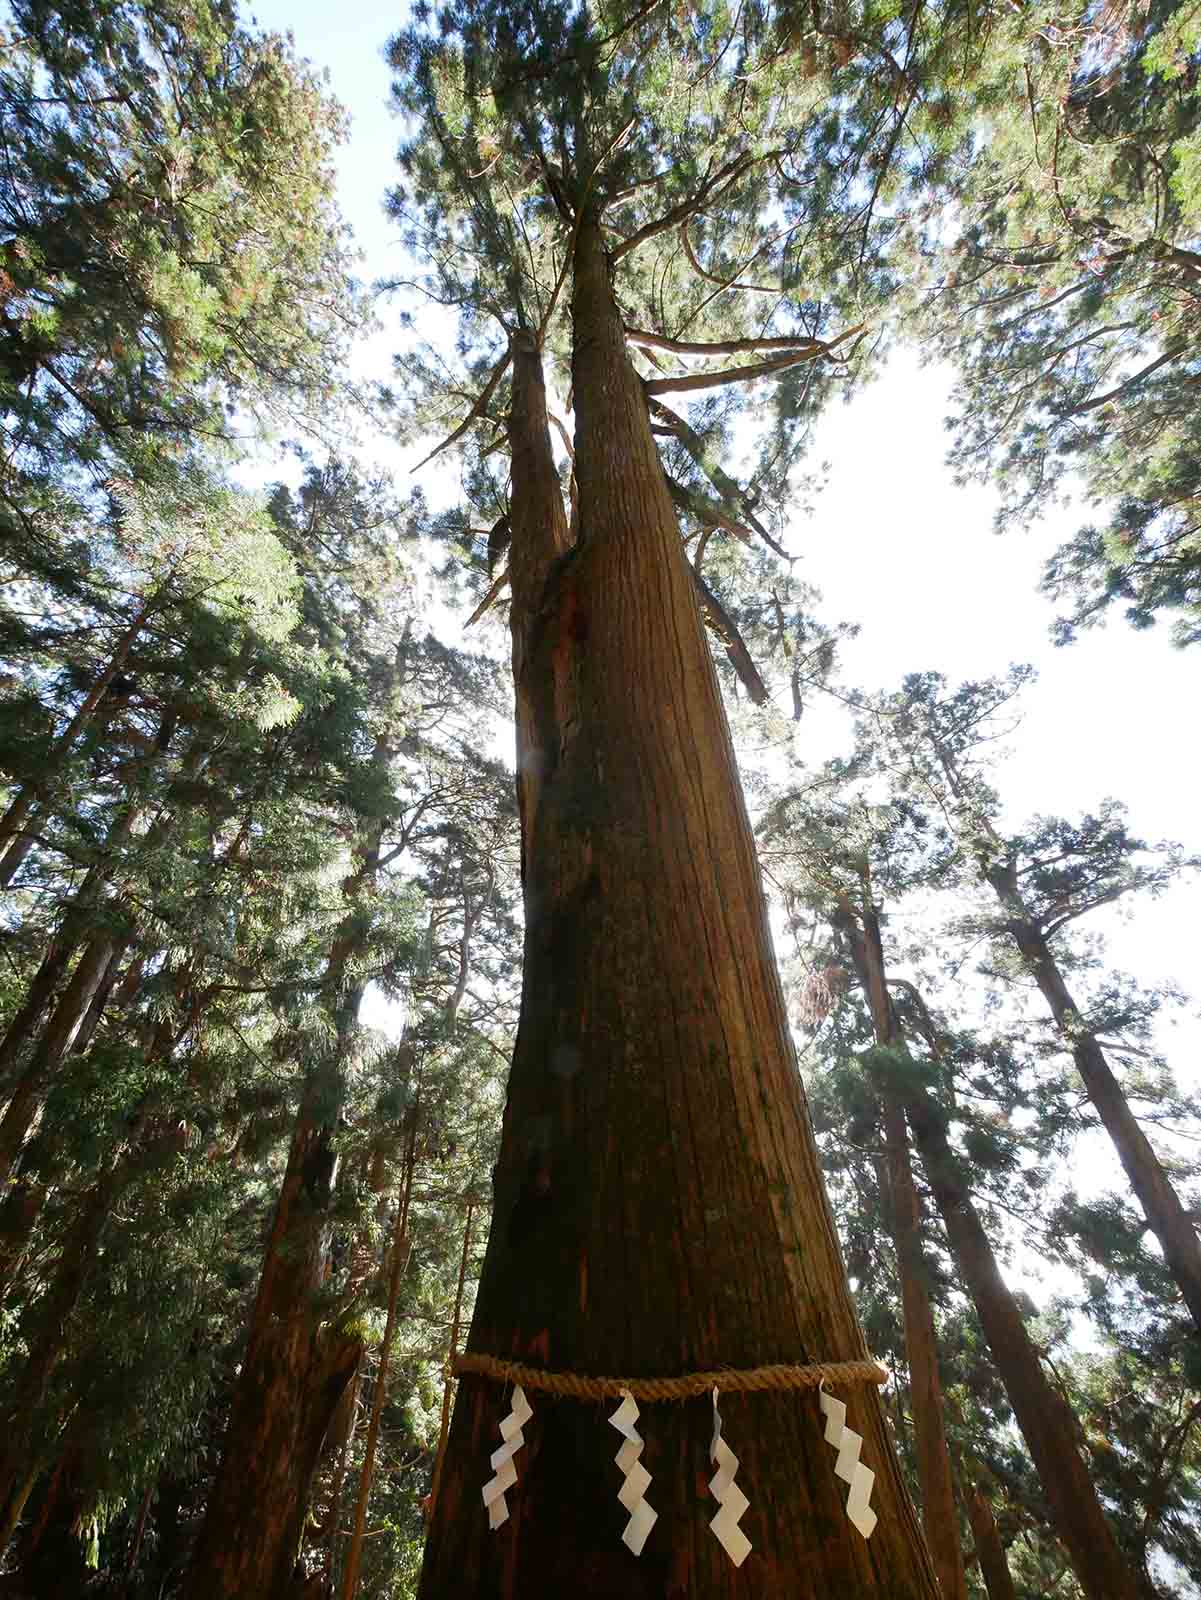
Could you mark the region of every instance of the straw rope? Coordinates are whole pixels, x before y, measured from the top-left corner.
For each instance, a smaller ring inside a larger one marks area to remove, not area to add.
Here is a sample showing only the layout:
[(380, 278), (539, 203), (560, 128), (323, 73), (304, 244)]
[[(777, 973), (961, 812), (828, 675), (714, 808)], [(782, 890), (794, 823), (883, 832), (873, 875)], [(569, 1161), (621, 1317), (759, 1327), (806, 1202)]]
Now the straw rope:
[(620, 1396), (627, 1392), (637, 1401), (678, 1400), (709, 1393), (715, 1388), (724, 1392), (784, 1391), (862, 1383), (884, 1385), (890, 1376), (888, 1370), (874, 1360), (798, 1365), (776, 1364), (747, 1369), (722, 1369), (665, 1378), (591, 1377), (573, 1373), (557, 1373), (477, 1352), (465, 1352), (456, 1358), (453, 1369), (456, 1375), (473, 1374), (566, 1398), (597, 1400)]

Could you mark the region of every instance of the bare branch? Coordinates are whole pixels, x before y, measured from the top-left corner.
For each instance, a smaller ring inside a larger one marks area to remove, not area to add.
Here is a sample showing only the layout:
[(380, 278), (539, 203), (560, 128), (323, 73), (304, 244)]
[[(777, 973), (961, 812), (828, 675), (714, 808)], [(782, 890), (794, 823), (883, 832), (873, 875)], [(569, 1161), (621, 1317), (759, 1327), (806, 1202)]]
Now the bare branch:
[(566, 450), (571, 464), (569, 483), (570, 511), (570, 526), (574, 533), (578, 526), (577, 484), (575, 473), (575, 452), (566, 426), (556, 414), (548, 411), (548, 418), (559, 434)]
[(708, 356), (764, 352), (823, 351), (827, 348), (822, 341), (803, 335), (788, 337), (735, 339), (717, 342), (698, 342), (673, 339), (650, 332), (627, 328), (625, 332), (628, 341), (636, 346), (667, 351), (675, 354)]
[(836, 344), (861, 332), (865, 325), (859, 324), (840, 335), (838, 340), (827, 343), (814, 342), (814, 346), (752, 365), (709, 372), (678, 375), (644, 382), (645, 392), (650, 396), (676, 392), (692, 392), (733, 383), (754, 381), (761, 377), (771, 376), (804, 362), (829, 356)]
[(507, 349), (494, 368), (484, 389), (473, 405), (467, 417), (452, 433), (412, 469), (414, 473), (427, 464), (443, 451), (455, 443), (484, 412), (495, 390), (511, 361), (511, 349)]
[(693, 566), (689, 570), (705, 616), (713, 631), (722, 639), (728, 657), (754, 704), (763, 705), (769, 697), (766, 686), (737, 627), (721, 603)]
[[(680, 230), (681, 240), (690, 263), (698, 274), (707, 281), (718, 286), (720, 292), (731, 288), (753, 292), (768, 293), (778, 295), (781, 291), (779, 285), (757, 285), (738, 281), (738, 272), (729, 280), (720, 279), (703, 267), (693, 251), (686, 224)], [(757, 251), (737, 272), (743, 271), (762, 251)]]
[(651, 413), (664, 421), (717, 491), (723, 505), (737, 525), (729, 530), (735, 532), (742, 525), (733, 518), (732, 507), (738, 507), (746, 522), (765, 543), (783, 559), (788, 560), (787, 552), (772, 538), (755, 514), (753, 504), (745, 491), (715, 462), (711, 460), (701, 436), (680, 416), (654, 397), (648, 396)]
[(729, 532), (741, 541), (748, 544), (752, 542), (751, 530), (731, 516), (720, 502), (684, 485), (665, 473), (665, 477), (672, 499), (679, 508), (694, 515), (705, 526)]
[(493, 583), (482, 601), (463, 626), (468, 628), (474, 625), (491, 607), (499, 596), (509, 579), (509, 571), (507, 566)]
[(615, 263), (628, 252), (660, 233), (674, 228), (687, 221), (717, 196), (721, 190), (741, 177), (759, 158), (744, 154), (727, 164), (705, 181), (695, 193), (634, 233), (611, 252), (610, 259)]
[(1067, 417), (1082, 415), (1118, 398), (1143, 379), (1184, 353), (1185, 347), (1184, 340), (1175, 343), (1166, 350), (1155, 360), (1112, 389), (1063, 413)]

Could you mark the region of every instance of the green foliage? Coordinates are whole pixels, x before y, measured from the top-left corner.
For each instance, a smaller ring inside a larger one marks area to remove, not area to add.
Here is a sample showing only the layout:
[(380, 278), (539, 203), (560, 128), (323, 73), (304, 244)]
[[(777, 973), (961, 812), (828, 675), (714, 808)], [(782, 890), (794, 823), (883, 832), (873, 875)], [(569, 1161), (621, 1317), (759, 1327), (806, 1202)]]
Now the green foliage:
[(16, 0), (0, 58), (0, 96), (6, 177), (0, 209), (0, 405), (6, 414), (6, 499), (85, 490), (114, 470), (142, 475), (167, 464), (202, 440), (230, 437), (232, 408), (299, 413), (319, 406), (341, 361), (352, 304), (345, 275), (345, 244), (333, 209), (330, 152), (341, 131), (341, 115), (279, 39), (241, 28), (226, 0), (107, 0), (95, 5)]

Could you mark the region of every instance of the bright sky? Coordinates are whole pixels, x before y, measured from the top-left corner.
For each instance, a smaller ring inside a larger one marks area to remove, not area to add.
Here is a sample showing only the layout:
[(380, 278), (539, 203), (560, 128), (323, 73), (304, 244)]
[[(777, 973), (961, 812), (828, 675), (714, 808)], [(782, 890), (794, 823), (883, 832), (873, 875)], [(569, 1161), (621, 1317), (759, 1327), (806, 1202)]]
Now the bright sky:
[[(1054, 649), (1047, 634), (1054, 610), (1036, 591), (1042, 562), (1077, 523), (1069, 507), (1026, 535), (995, 536), (991, 530), (996, 497), (988, 487), (955, 488), (944, 462), (950, 375), (901, 355), (878, 383), (824, 420), (813, 457), (832, 468), (813, 517), (798, 521), (790, 547), (803, 557), (803, 576), (824, 592), (826, 617), (860, 622), (863, 633), (844, 655), (844, 681), (870, 689), (895, 686), (905, 672), (936, 668), (953, 680), (998, 673), (1013, 661), (1033, 662), (1041, 673), (998, 783), (1015, 821), (1036, 811), (1071, 815), (1112, 794), (1126, 803), (1134, 829), (1148, 839), (1171, 838), (1201, 852), (1201, 824), (1195, 798), (1201, 770), (1193, 724), (1201, 650), (1173, 651), (1164, 628), (1137, 634), (1118, 619), (1067, 649)], [(352, 141), (339, 153), (340, 203), (364, 254), (363, 277), (374, 280), (401, 267), (395, 229), (382, 214), (382, 196), (394, 177), (399, 128), (386, 106), (390, 78), (381, 53), (386, 37), (402, 24), (403, 6), (375, 0), (269, 0), (252, 8), (260, 27), (293, 32), (299, 52), (328, 73), (333, 92), (352, 113)], [(1195, 927), (1201, 924), (1201, 882), (1194, 879), (1140, 908), (1128, 923), (1114, 916), (1105, 926), (1113, 962), (1149, 982), (1168, 975), (1197, 992)], [(1191, 1021), (1162, 1040), (1183, 1084), (1201, 1085), (1201, 1033)], [(385, 328), (361, 358), (371, 372), (384, 377), (399, 335)]]

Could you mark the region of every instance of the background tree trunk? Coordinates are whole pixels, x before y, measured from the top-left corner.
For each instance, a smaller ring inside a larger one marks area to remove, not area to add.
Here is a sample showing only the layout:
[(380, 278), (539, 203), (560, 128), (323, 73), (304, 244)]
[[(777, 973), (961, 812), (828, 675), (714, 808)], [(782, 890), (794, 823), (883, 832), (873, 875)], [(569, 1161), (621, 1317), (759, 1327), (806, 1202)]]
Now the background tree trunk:
[[(926, 1266), (922, 1252), (920, 1211), (910, 1156), (909, 1137), (903, 1109), (895, 1094), (887, 1093), (883, 1101), (891, 1227), (898, 1266), (924, 1528), (944, 1600), (966, 1600), (966, 1582), (950, 1456), (943, 1422), (944, 1406), (933, 1315), (926, 1283)], [(868, 908), (862, 914), (862, 970), (877, 1043), (888, 1046), (901, 1037), (887, 987), (878, 917)], [(853, 915), (845, 902), (834, 925), (846, 932), (855, 930)]]
[(1005, 1551), (989, 1502), (977, 1485), (966, 1487), (965, 1501), (981, 1575), (989, 1600), (1018, 1600)]
[(1196, 1326), (1201, 1332), (1201, 1240), (1175, 1189), (1133, 1112), (1104, 1052), (1093, 1034), (1081, 1028), (1081, 1015), (1045, 936), (1029, 917), (1017, 891), (1012, 872), (991, 872), (988, 878), (1005, 906), (1015, 917), (1008, 927), (1073, 1057), (1084, 1087), (1108, 1134)]

